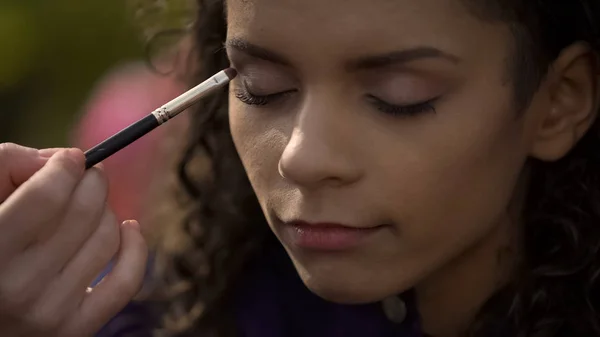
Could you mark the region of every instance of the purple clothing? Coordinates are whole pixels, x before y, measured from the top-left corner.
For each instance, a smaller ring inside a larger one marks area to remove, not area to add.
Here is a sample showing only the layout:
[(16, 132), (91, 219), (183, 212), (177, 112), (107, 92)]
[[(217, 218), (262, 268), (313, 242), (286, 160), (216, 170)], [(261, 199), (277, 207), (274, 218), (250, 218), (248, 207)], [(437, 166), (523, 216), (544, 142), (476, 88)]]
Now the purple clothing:
[[(403, 324), (396, 324), (387, 319), (380, 304), (354, 305), (341, 305), (325, 301), (308, 290), (303, 284), (284, 251), (280, 249), (270, 254), (267, 259), (259, 259), (256, 267), (250, 269), (235, 297), (234, 310), (239, 337), (405, 337), (422, 337), (419, 329), (418, 318), (414, 309), (414, 301), (411, 293), (402, 295), (408, 308), (408, 314)], [(148, 322), (155, 323), (153, 319), (149, 319), (150, 311), (139, 304), (133, 303), (107, 325), (96, 337), (115, 337), (119, 336), (140, 337), (151, 336)]]
[(344, 305), (328, 302), (310, 292), (302, 282), (288, 257), (282, 250), (274, 264), (261, 263), (253, 272), (240, 290), (236, 303), (236, 320), (242, 337), (314, 337), (318, 336), (337, 337), (420, 337), (418, 319), (415, 313), (413, 296), (410, 292), (402, 296), (409, 308), (407, 317), (403, 324), (395, 324), (387, 319), (380, 304), (354, 305)]

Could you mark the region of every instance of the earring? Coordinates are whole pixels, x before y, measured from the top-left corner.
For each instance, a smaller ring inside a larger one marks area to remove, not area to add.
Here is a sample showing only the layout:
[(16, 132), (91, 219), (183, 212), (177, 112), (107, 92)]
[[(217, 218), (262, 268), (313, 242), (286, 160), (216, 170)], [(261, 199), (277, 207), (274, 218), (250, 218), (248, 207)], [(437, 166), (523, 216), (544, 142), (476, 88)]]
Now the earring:
[(397, 324), (403, 323), (406, 318), (407, 314), (407, 309), (406, 304), (401, 298), (396, 296), (386, 298), (382, 302), (382, 306), (385, 316), (386, 314), (387, 319)]

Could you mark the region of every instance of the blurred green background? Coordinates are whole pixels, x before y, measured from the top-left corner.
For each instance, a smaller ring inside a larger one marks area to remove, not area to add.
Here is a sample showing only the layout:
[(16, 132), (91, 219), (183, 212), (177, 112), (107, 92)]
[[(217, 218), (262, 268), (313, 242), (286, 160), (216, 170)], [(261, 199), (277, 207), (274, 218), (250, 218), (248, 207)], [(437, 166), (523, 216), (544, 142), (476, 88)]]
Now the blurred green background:
[(115, 0), (89, 1), (71, 0), (1, 0), (0, 8), (0, 100), (2, 104), (0, 124), (0, 142), (8, 141), (36, 147), (54, 147), (68, 145), (70, 132), (90, 91), (101, 76), (112, 67), (124, 62), (143, 59), (146, 39), (154, 33), (168, 28), (185, 26), (191, 19), (193, 0), (164, 0), (160, 1), (142, 0), (133, 1)]

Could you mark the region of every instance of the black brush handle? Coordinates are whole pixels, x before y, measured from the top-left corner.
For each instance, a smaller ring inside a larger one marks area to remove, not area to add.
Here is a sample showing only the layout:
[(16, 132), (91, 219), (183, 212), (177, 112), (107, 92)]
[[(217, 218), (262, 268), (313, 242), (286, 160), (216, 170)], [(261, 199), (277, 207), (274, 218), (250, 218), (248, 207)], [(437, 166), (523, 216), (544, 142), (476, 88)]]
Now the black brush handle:
[(86, 170), (97, 164), (124, 148), (151, 131), (160, 125), (160, 124), (154, 115), (151, 114), (138, 121), (111, 137), (89, 150), (85, 152), (86, 162)]

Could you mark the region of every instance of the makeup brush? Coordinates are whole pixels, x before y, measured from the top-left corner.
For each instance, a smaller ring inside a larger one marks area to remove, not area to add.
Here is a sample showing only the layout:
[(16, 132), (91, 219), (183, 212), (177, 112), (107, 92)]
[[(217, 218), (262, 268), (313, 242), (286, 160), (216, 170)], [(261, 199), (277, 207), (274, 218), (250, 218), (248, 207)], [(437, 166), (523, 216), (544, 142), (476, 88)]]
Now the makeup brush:
[(228, 68), (219, 72), (200, 84), (167, 103), (150, 114), (129, 126), (86, 152), (85, 151), (86, 163), (86, 169), (90, 168), (114, 154), (169, 120), (214, 91), (224, 86), (237, 76), (237, 71), (232, 68)]

